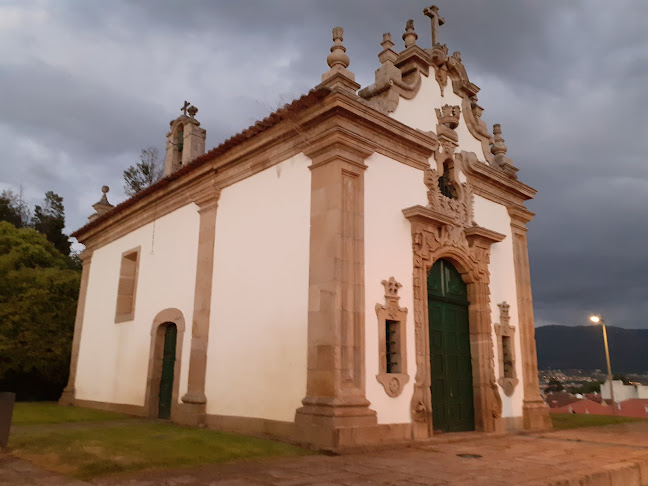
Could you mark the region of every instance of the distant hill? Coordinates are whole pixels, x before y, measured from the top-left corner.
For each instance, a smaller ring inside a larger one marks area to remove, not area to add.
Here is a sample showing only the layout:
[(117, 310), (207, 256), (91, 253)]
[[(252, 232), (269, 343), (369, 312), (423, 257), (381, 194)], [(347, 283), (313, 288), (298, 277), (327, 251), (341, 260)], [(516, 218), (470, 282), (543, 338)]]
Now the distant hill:
[[(536, 335), (538, 362), (538, 369), (579, 369), (590, 370), (599, 369), (605, 372), (606, 365), (603, 338), (600, 326), (563, 326), (553, 325), (536, 328)], [(608, 326), (607, 330), (610, 353), (611, 363), (613, 373), (646, 373), (648, 369), (648, 329), (627, 329)]]

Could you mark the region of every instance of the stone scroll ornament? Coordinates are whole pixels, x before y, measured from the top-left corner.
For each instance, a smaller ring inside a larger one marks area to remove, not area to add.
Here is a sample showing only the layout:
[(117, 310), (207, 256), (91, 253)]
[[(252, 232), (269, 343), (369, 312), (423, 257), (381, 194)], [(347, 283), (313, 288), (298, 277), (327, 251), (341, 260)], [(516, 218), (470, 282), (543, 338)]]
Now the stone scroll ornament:
[(377, 381), (384, 387), (386, 393), (391, 397), (395, 397), (401, 394), (404, 386), (409, 380), (407, 372), (406, 335), (407, 309), (398, 305), (399, 298), (398, 291), (402, 286), (393, 276), (381, 282), (385, 289), (385, 305), (377, 303), (375, 307), (378, 320), (379, 346), (379, 372), (376, 376)]

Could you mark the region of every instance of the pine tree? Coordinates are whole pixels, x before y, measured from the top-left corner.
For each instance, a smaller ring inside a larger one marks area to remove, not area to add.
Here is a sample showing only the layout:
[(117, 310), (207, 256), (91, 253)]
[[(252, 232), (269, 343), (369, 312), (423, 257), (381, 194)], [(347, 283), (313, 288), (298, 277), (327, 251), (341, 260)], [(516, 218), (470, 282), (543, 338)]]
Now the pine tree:
[(21, 192), (17, 194), (10, 190), (5, 190), (0, 193), (0, 221), (6, 221), (12, 224), (18, 228), (29, 226), (30, 215), (30, 211), (22, 196), (22, 187)]
[(65, 216), (63, 202), (63, 198), (52, 191), (48, 191), (45, 196), (45, 200), (42, 206), (36, 205), (34, 209), (34, 215), (32, 218), (32, 226), (36, 231), (45, 235), (50, 242), (52, 242), (56, 249), (65, 255), (69, 255), (70, 251), (70, 243), (67, 236), (63, 232), (65, 225)]
[(145, 189), (161, 179), (163, 172), (162, 164), (159, 155), (159, 150), (155, 147), (150, 147), (141, 150), (140, 161), (135, 165), (131, 166), (123, 172), (124, 182), (124, 191), (126, 195), (130, 197)]

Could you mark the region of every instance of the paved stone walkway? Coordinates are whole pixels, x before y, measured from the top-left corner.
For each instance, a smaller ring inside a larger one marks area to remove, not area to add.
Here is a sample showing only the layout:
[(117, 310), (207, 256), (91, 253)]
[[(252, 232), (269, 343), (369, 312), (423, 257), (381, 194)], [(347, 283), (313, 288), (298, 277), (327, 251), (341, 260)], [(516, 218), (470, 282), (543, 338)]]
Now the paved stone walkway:
[(341, 456), (311, 456), (286, 460), (271, 460), (223, 465), (214, 465), (182, 470), (145, 472), (97, 479), (89, 484), (64, 478), (7, 455), (0, 455), (0, 485), (31, 485), (158, 486), (231, 486), (254, 485), (280, 486), (369, 485), (460, 485), (491, 486), (495, 485), (560, 486), (648, 486), (648, 423), (630, 423), (619, 425), (532, 435), (504, 436), (482, 436), (475, 441), (473, 433), (464, 440), (461, 434), (442, 436), (415, 447)]

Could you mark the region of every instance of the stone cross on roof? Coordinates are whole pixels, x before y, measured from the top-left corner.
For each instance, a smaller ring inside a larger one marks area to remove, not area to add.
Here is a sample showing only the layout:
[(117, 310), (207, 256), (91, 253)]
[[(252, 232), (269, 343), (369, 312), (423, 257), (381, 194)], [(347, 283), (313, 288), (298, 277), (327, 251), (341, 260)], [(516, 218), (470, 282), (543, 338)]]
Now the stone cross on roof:
[(190, 104), (189, 102), (185, 100), (184, 102), (184, 106), (179, 110), (183, 111), (183, 112), (185, 116), (187, 115), (187, 111), (190, 106)]
[(445, 23), (445, 19), (439, 15), (437, 6), (433, 5), (423, 10), (424, 15), (430, 17), (431, 21), (432, 43), (432, 47), (439, 45), (439, 27)]

